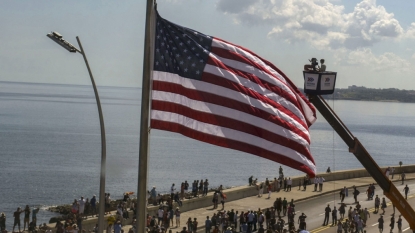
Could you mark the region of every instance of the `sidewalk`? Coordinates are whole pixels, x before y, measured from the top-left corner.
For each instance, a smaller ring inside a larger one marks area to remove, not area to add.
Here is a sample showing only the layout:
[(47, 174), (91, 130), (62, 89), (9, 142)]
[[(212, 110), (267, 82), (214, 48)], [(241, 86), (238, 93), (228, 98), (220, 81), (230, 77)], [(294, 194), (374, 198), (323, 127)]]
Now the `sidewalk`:
[[(289, 201), (293, 198), (295, 203), (296, 203), (320, 196), (335, 192), (339, 192), (340, 188), (345, 186), (349, 188), (349, 195), (351, 195), (351, 187), (354, 185), (360, 188), (360, 193), (365, 193), (364, 187), (365, 189), (369, 184), (376, 183), (372, 177), (360, 177), (362, 178), (357, 178), (335, 181), (330, 181), (324, 183), (322, 192), (314, 192), (314, 184), (308, 185), (306, 191), (299, 190), (297, 186), (292, 188), (291, 192), (279, 191), (281, 192), (273, 192), (270, 199), (268, 199), (268, 193), (264, 193), (262, 197), (252, 196), (233, 201), (227, 202), (226, 201), (224, 210), (230, 210), (232, 209), (241, 213), (241, 211), (254, 210), (262, 209), (271, 207), (276, 199), (277, 197), (285, 198)], [(204, 223), (206, 219), (206, 216), (212, 217), (213, 214), (218, 212), (221, 208), (221, 204), (219, 203), (218, 209), (213, 209), (213, 204), (209, 207), (201, 208), (181, 213), (181, 228), (168, 228), (175, 232), (180, 232), (186, 224), (188, 218), (197, 218), (198, 224), (198, 232), (204, 229)], [(410, 180), (415, 179), (415, 173), (406, 173), (406, 180)], [(133, 226), (131, 225), (126, 225), (122, 228), (127, 232)], [(395, 175), (394, 184), (400, 184), (400, 181), (397, 179), (399, 175)], [(227, 193), (225, 189), (223, 193)]]

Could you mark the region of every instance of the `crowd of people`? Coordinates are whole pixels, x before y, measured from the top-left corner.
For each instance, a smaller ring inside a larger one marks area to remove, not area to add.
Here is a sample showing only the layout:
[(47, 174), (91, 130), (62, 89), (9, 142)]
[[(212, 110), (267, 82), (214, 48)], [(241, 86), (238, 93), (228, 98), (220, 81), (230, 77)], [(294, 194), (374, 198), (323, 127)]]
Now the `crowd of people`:
[(186, 199), (196, 198), (206, 196), (209, 191), (209, 183), (208, 179), (194, 180), (190, 188), (190, 184), (186, 181), (182, 182), (178, 189), (174, 182), (170, 188), (170, 195), (164, 195), (156, 190), (156, 188), (154, 185), (148, 193), (148, 204), (159, 205), (164, 202), (168, 201), (169, 199), (177, 203), (180, 207), (183, 200)]
[[(294, 200), (289, 201), (285, 198), (276, 198), (271, 208), (243, 211), (225, 210), (226, 195), (221, 184), (217, 189), (209, 189), (208, 179), (195, 180), (190, 184), (186, 181), (182, 182), (179, 188), (173, 183), (170, 188), (170, 195), (158, 193), (155, 186), (148, 193), (148, 204), (159, 205), (156, 216), (147, 215), (147, 228), (149, 232), (162, 233), (176, 231), (181, 228), (181, 233), (195, 233), (199, 224), (197, 218), (188, 218), (182, 225), (180, 218), (181, 213), (180, 209), (184, 200), (206, 196), (209, 191), (213, 191), (212, 200), (213, 206), (212, 210), (217, 209), (220, 201), (222, 208), (214, 212), (212, 216), (207, 216), (204, 222), (207, 233), (228, 233), (235, 232), (250, 233), (256, 231), (260, 233), (290, 232), (298, 230), (306, 230), (307, 226), (306, 221), (307, 216), (303, 213), (296, 218)], [(355, 207), (350, 206), (349, 210), (343, 199), (348, 196), (349, 189), (345, 187), (340, 189), (339, 193), (341, 202), (338, 208), (327, 205), (324, 211), (324, 226), (329, 225), (331, 215), (331, 226), (337, 226), (338, 233), (345, 232), (363, 232), (370, 214), (367, 208), (363, 209), (357, 199), (360, 192), (354, 185), (352, 191)], [(95, 217), (97, 213), (97, 200), (95, 195), (90, 199), (82, 197), (73, 201), (70, 212), (63, 223), (58, 221), (55, 226), (56, 233), (75, 233), (82, 232), (82, 221), (90, 216)], [(130, 211), (133, 211), (133, 226), (129, 233), (135, 233), (136, 203), (130, 200), (129, 193), (124, 193), (124, 198), (116, 204), (115, 214), (108, 217), (107, 232), (121, 233), (126, 219), (130, 219)], [(31, 208), (27, 205), (24, 209), (18, 208), (13, 214), (14, 221), (13, 230), (17, 227), (19, 233), (21, 232), (21, 223), (20, 216), (24, 213), (23, 230), (33, 233), (47, 233), (52, 231), (45, 223), (38, 226), (36, 218), (39, 208)], [(248, 182), (250, 186), (256, 186), (258, 190), (258, 196), (262, 197), (264, 189), (268, 194), (268, 198), (272, 198), (270, 193), (284, 191), (289, 193), (292, 189), (292, 178), (284, 176), (281, 166), (279, 172), (279, 177), (261, 182), (250, 176)], [(378, 221), (379, 228), (383, 227), (385, 210), (387, 206), (385, 198), (380, 199), (375, 193), (375, 184), (370, 184), (366, 190), (367, 200), (374, 200), (375, 214), (382, 212)], [(314, 192), (322, 192), (325, 178), (316, 176), (314, 180)], [(111, 194), (105, 193), (105, 214), (111, 214)], [(310, 177), (306, 176), (297, 185), (305, 191), (307, 186), (312, 184)], [(6, 230), (6, 214), (0, 213), (0, 228), (2, 233)], [(396, 220), (392, 214), (390, 226), (392, 230), (396, 222), (399, 229), (402, 224), (401, 216)], [(388, 168), (384, 174), (393, 178), (394, 169)], [(403, 190), (406, 198), (410, 188), (406, 186)], [(402, 173), (398, 176), (403, 182), (406, 174)], [(97, 226), (91, 231), (98, 232)]]
[[(362, 208), (359, 202), (353, 203), (354, 207), (350, 206), (346, 213), (347, 205), (341, 201), (338, 211), (335, 205), (332, 210), (329, 203), (324, 211), (325, 215), (324, 220), (322, 225), (327, 226), (330, 221), (330, 214), (331, 216), (331, 226), (337, 227), (337, 233), (342, 233), (343, 231), (346, 233), (362, 233), (365, 231), (367, 220), (372, 216), (367, 208)], [(372, 214), (379, 214), (379, 206), (382, 211), (378, 219), (378, 227), (380, 232), (383, 232), (385, 220), (384, 218), (385, 214), (385, 210), (387, 206), (384, 196), (381, 201), (377, 194), (374, 200), (375, 211)], [(400, 233), (402, 230), (402, 218), (400, 214), (396, 220), (395, 217), (395, 207), (393, 207), (393, 212), (390, 219), (390, 232), (394, 232), (395, 222)]]
[[(206, 233), (228, 233), (235, 232), (250, 233), (256, 231), (259, 233), (272, 232), (294, 232), (298, 230), (306, 230), (307, 226), (306, 221), (307, 216), (303, 213), (295, 221), (295, 207), (294, 200), (289, 201), (285, 198), (277, 198), (272, 207), (264, 209), (242, 211), (226, 210), (221, 210), (213, 212), (212, 216), (206, 216), (204, 223)], [(165, 232), (174, 230), (181, 229), (180, 233), (196, 233), (199, 225), (198, 219), (189, 217), (184, 224), (181, 224), (180, 211), (179, 206), (174, 209), (167, 206), (160, 206), (155, 216), (147, 215), (147, 226), (148, 232), (155, 233)]]
[[(70, 212), (64, 217), (65, 221), (63, 224), (59, 220), (56, 224), (55, 229), (50, 229), (46, 223), (37, 225), (37, 215), (39, 211), (38, 207), (30, 208), (28, 204), (24, 209), (18, 207), (17, 209), (13, 214), (13, 225), (12, 232), (19, 232), (26, 231), (30, 233), (48, 233), (54, 230), (58, 233), (75, 233), (82, 232), (82, 221), (88, 218), (88, 216), (93, 217), (97, 215), (97, 200), (95, 194), (91, 199), (85, 198), (82, 195), (80, 199), (75, 199), (70, 206)], [(124, 199), (118, 203), (116, 209), (116, 219), (122, 221), (129, 218), (129, 210), (135, 212), (135, 207), (129, 196), (129, 193), (124, 193)], [(7, 232), (6, 227), (6, 213), (0, 213), (0, 232), (2, 233)], [(110, 193), (105, 193), (105, 214), (110, 214), (111, 202), (111, 198)], [(23, 229), (21, 229), (22, 224), (21, 219), (22, 214), (24, 215), (23, 222)], [(15, 231), (17, 227), (17, 231)]]
[[(30, 209), (29, 205), (25, 205), (27, 206), (23, 209), (19, 207), (17, 209), (13, 214), (14, 221), (13, 228), (13, 233), (15, 230), (16, 225), (19, 233), (20, 231), (21, 233), (21, 214), (25, 215), (24, 216), (23, 221), (23, 231), (28, 230), (28, 231), (32, 231), (37, 228), (37, 213), (39, 212), (39, 208), (34, 207)], [(6, 230), (6, 214), (2, 213), (0, 215), (0, 228), (1, 232), (5, 232)], [(40, 224), (38, 229), (43, 230), (44, 226), (44, 225)], [(32, 215), (32, 217), (30, 220), (30, 215)]]

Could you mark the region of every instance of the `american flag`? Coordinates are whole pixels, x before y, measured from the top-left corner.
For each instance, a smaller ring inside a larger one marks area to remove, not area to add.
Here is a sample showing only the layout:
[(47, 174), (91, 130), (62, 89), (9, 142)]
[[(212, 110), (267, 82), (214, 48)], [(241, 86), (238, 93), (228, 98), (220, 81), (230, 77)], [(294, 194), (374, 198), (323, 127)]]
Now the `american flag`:
[(277, 67), (248, 50), (242, 47), (172, 23), (160, 17), (157, 12), (154, 51), (153, 77), (151, 100), (151, 128), (175, 132), (200, 141), (253, 154), (291, 167), (303, 171), (313, 177), (316, 172), (315, 162), (310, 152), (310, 136), (308, 127), (316, 120), (315, 109), (288, 78)]

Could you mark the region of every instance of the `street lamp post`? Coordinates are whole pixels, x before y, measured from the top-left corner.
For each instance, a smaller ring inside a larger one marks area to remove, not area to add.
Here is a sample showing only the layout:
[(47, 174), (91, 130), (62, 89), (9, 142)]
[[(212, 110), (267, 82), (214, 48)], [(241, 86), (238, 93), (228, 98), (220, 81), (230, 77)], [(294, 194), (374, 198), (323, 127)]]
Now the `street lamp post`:
[(94, 91), (99, 114), (101, 135), (101, 167), (100, 180), (99, 203), (98, 231), (98, 232), (102, 233), (104, 229), (104, 224), (105, 202), (105, 178), (106, 156), (106, 147), (105, 132), (104, 121), (100, 101), (97, 88), (86, 56), (84, 51), (80, 40), (78, 36), (76, 37), (80, 50), (65, 40), (64, 41), (63, 36), (56, 32), (52, 32), (46, 35), (54, 41), (70, 52), (76, 53), (77, 52), (83, 55), (84, 60), (88, 70), (91, 81)]

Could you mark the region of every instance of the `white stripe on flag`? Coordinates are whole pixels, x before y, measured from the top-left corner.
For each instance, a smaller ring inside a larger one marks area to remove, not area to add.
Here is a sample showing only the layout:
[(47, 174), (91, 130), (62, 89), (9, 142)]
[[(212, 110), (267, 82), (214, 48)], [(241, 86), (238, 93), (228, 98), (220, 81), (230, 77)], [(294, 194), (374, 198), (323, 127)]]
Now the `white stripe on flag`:
[(178, 94), (154, 90), (152, 92), (152, 99), (169, 103), (173, 103), (188, 107), (197, 111), (207, 113), (214, 115), (218, 115), (219, 112), (221, 116), (227, 117), (233, 119), (238, 116), (237, 120), (241, 122), (247, 123), (271, 132), (294, 141), (300, 144), (309, 150), (309, 146), (308, 142), (298, 135), (291, 131), (271, 122), (265, 120), (259, 117), (254, 116), (246, 113), (229, 108), (218, 105), (190, 99), (185, 96)]
[(303, 155), (291, 149), (278, 144), (273, 143), (253, 135), (227, 128), (221, 127), (214, 125), (205, 123), (174, 113), (155, 110), (152, 110), (151, 115), (151, 119), (167, 122), (179, 124), (183, 126), (194, 130), (198, 132), (241, 142), (254, 146), (258, 147), (271, 152), (275, 151), (283, 156), (300, 163), (308, 167), (315, 173), (316, 169), (315, 165)]
[(234, 91), (220, 86), (192, 79), (183, 78), (178, 75), (170, 73), (164, 72), (154, 71), (153, 75), (153, 79), (164, 82), (179, 84), (189, 89), (196, 90), (203, 92), (214, 94), (220, 96), (238, 101), (242, 103), (247, 103), (256, 108), (278, 117), (285, 121), (285, 122), (290, 123), (295, 127), (302, 131), (309, 138), (309, 134), (308, 129), (304, 128), (301, 124), (296, 121), (289, 116), (275, 108), (259, 100), (245, 95), (239, 92)]

